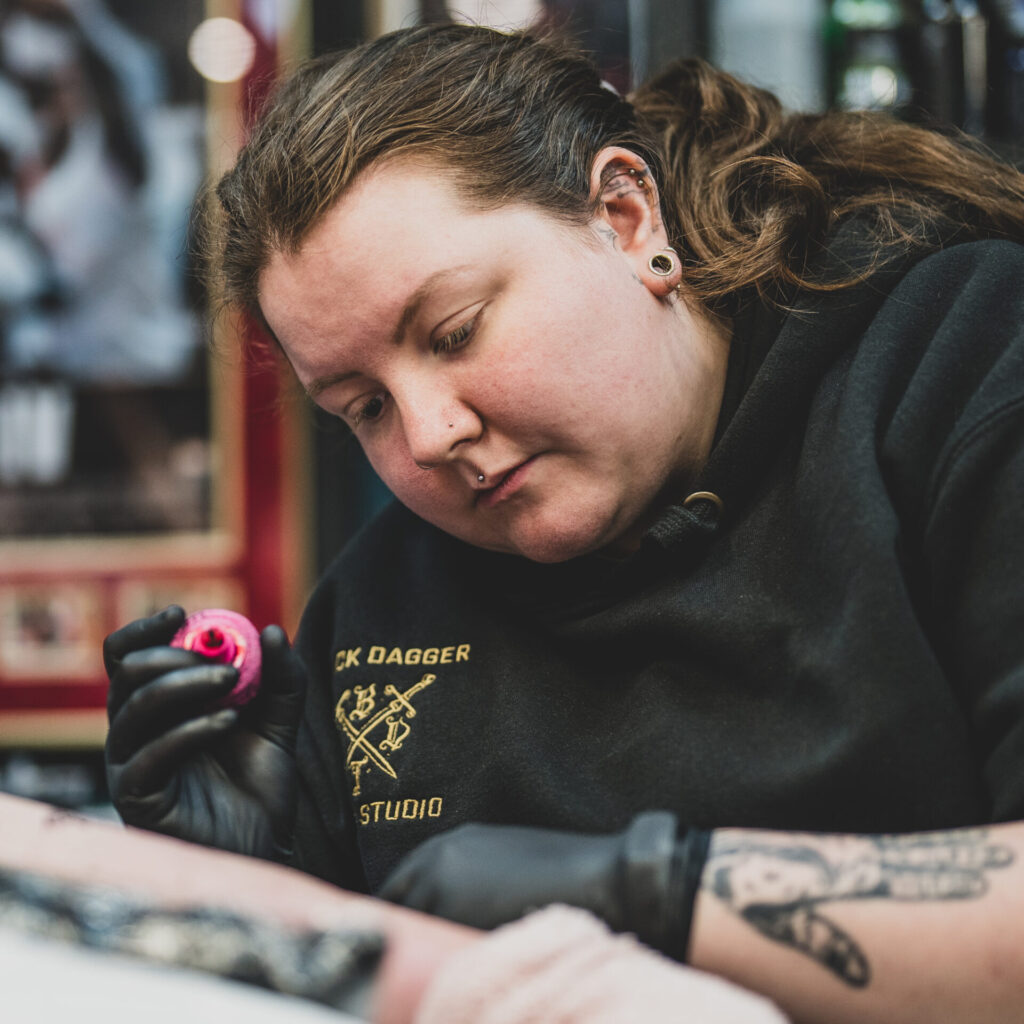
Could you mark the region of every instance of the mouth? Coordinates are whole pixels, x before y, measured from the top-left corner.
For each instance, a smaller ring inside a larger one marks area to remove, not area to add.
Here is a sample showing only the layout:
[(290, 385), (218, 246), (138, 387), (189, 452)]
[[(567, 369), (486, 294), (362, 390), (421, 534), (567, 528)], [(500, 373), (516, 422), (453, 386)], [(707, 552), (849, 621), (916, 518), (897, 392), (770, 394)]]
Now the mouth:
[(539, 456), (533, 456), (507, 470), (498, 476), (497, 483), (490, 487), (482, 489), (477, 493), (475, 501), (479, 507), (490, 508), (512, 497), (525, 483), (531, 467)]

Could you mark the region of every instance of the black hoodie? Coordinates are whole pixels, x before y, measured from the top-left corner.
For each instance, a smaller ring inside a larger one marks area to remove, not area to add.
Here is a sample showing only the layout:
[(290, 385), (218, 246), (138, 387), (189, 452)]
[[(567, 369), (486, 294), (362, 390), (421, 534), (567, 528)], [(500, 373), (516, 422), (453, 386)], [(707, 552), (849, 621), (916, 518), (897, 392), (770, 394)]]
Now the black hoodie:
[[(758, 307), (737, 321), (718, 435), (699, 487), (720, 497), (667, 507), (632, 558), (616, 561), (596, 555), (547, 566), (473, 549), (392, 505), (333, 562), (308, 606), (297, 643), (312, 673), (299, 749), (301, 781), (296, 840), (298, 866), (351, 888), (375, 890), (402, 856), (430, 835), (470, 820), (596, 832), (620, 831), (640, 810), (668, 809), (684, 824), (871, 833), (935, 829), (1024, 816), (1024, 246), (985, 240), (894, 260), (851, 289), (797, 296), (789, 313)], [(862, 267), (873, 251), (856, 223), (841, 232), (826, 255), (833, 267)]]

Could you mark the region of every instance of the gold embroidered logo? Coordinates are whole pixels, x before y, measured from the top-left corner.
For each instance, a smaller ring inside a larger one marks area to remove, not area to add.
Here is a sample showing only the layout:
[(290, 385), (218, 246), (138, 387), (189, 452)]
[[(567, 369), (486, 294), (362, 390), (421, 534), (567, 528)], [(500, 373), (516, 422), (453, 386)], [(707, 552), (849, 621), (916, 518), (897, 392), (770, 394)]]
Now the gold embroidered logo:
[[(400, 750), (411, 731), (409, 721), (417, 715), (411, 699), (435, 681), (436, 675), (426, 672), (419, 681), (404, 691), (390, 684), (385, 685), (382, 699), (385, 703), (378, 709), (376, 685), (356, 686), (343, 692), (336, 706), (336, 720), (349, 741), (346, 757), (346, 764), (353, 777), (352, 797), (360, 796), (362, 774), (375, 766), (391, 778), (397, 779), (397, 774), (387, 756)], [(375, 742), (371, 734), (376, 733), (381, 738)]]

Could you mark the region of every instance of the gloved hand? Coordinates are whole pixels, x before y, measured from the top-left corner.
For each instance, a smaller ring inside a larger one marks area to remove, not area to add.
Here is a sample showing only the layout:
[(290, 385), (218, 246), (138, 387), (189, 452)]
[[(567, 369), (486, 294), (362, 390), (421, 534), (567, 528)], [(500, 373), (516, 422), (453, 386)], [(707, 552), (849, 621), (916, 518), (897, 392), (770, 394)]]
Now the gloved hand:
[(105, 752), (108, 786), (113, 803), (126, 823), (220, 849), (269, 858), (282, 858), (291, 838), (295, 799), (295, 742), (305, 683), (305, 670), (279, 626), (269, 626), (261, 633), (262, 679), (258, 695), (243, 708), (214, 709), (216, 702), (234, 687), (238, 671), (230, 665), (210, 663), (192, 652), (167, 645), (186, 617), (181, 607), (173, 606), (149, 618), (136, 620), (106, 637), (103, 654), (110, 685), (108, 700), (109, 729)]
[(564, 903), (590, 911), (616, 931), (631, 931), (643, 942), (679, 960), (685, 960), (694, 901), (706, 858), (709, 833), (690, 828), (678, 839), (676, 817), (666, 812), (647, 812), (637, 816), (625, 832), (609, 835), (591, 835), (516, 826), (466, 824), (431, 838), (405, 856), (376, 895), (384, 899), (471, 926), (490, 929), (515, 920), (531, 910), (552, 903)]

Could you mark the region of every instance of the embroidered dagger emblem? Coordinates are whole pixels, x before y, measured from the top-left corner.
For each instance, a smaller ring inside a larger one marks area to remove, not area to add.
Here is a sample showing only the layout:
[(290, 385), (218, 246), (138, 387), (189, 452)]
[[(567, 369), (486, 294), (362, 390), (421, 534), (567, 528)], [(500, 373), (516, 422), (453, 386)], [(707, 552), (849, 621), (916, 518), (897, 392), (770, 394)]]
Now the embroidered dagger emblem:
[[(400, 750), (411, 729), (408, 721), (416, 717), (416, 711), (411, 699), (435, 681), (436, 675), (426, 672), (419, 681), (404, 691), (390, 684), (384, 687), (384, 696), (390, 699), (376, 711), (375, 686), (345, 689), (336, 706), (335, 719), (349, 740), (345, 764), (354, 776), (353, 797), (361, 794), (361, 774), (371, 763), (391, 778), (397, 779), (397, 774), (384, 752), (392, 753)], [(387, 729), (385, 737), (375, 745), (369, 735), (383, 724)], [(350, 710), (345, 706), (354, 699), (356, 705)]]

